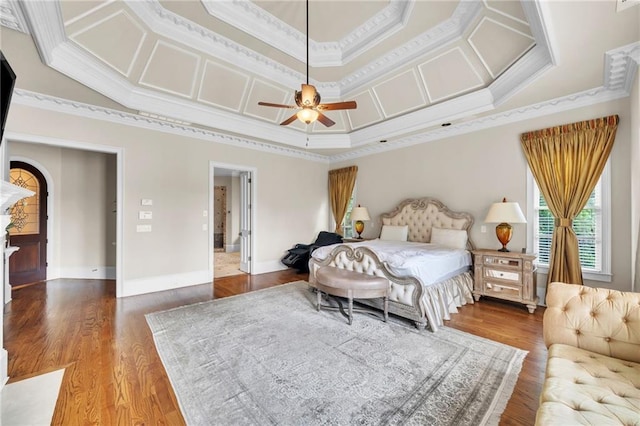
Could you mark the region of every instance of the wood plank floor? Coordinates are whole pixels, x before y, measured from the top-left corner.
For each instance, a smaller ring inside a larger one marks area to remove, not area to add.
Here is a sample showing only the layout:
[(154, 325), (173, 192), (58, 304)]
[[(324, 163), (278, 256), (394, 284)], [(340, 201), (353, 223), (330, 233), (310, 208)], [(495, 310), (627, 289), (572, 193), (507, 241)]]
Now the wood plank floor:
[[(120, 299), (115, 299), (115, 285), (113, 281), (64, 279), (45, 282), (14, 290), (11, 301), (4, 309), (4, 347), (9, 351), (9, 370), (10, 382), (66, 367), (65, 373), (53, 420), (56, 425), (94, 424), (107, 425), (179, 425), (184, 423), (176, 399), (155, 348), (151, 334), (144, 317), (147, 313), (257, 290), (297, 280), (306, 280), (308, 275), (287, 271), (252, 276), (242, 275), (216, 279), (213, 285), (204, 285)], [(542, 307), (530, 316), (524, 306), (483, 299), (476, 304), (463, 307), (446, 325), (529, 351), (512, 397), (501, 419), (501, 425), (533, 425), (544, 374), (546, 351), (542, 339)]]

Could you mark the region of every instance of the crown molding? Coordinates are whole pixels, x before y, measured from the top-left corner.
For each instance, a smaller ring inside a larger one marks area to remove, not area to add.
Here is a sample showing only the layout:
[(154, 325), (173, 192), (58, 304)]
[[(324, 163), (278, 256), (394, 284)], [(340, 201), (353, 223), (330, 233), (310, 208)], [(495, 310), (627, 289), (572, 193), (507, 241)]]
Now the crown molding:
[[(355, 91), (360, 90), (366, 85), (388, 73), (420, 58), (432, 51), (461, 38), (464, 32), (480, 13), (483, 7), (482, 2), (468, 1), (461, 1), (456, 8), (451, 18), (432, 28), (393, 50), (362, 67), (350, 75), (337, 82), (340, 93), (347, 95)], [(322, 86), (324, 91), (324, 86), (320, 84), (319, 91)]]
[(126, 112), (110, 109), (33, 92), (21, 89), (16, 89), (13, 94), (12, 101), (19, 105), (68, 114), (85, 118), (105, 121), (128, 126), (132, 126), (218, 143), (280, 155), (319, 162), (328, 163), (328, 157), (326, 156), (292, 148), (274, 145), (246, 138), (160, 120)]
[[(330, 42), (317, 42), (312, 39), (309, 40), (309, 49), (312, 53), (309, 64), (315, 67), (328, 67), (345, 65), (362, 54), (365, 49), (377, 44), (401, 29), (405, 26), (413, 8), (415, 0), (390, 0), (389, 5), (361, 25), (339, 40)], [(256, 38), (261, 40), (284, 53), (302, 62), (306, 62), (306, 35), (263, 9), (252, 2), (245, 0), (230, 2), (223, 2), (212, 0), (202, 0), (203, 5), (209, 14)]]
[(633, 81), (640, 62), (640, 41), (605, 52), (605, 87), (611, 90), (621, 89), (630, 94), (633, 85)]
[(29, 30), (22, 11), (17, 0), (0, 0), (0, 25), (24, 33), (29, 34)]
[(331, 163), (344, 161), (430, 142), (442, 139), (521, 121), (605, 102), (611, 101), (629, 96), (629, 92), (622, 89), (610, 90), (604, 87), (593, 89), (526, 106), (464, 122), (420, 133), (382, 144), (370, 145), (344, 153), (330, 156)]

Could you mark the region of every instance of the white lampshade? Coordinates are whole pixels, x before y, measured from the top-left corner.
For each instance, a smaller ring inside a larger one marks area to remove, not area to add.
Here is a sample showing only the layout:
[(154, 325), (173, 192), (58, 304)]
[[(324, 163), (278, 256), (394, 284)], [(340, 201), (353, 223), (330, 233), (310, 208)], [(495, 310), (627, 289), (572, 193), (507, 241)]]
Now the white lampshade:
[(507, 202), (505, 198), (504, 201), (492, 204), (485, 219), (485, 223), (526, 223), (526, 219), (521, 210), (517, 202)]
[(351, 214), (351, 220), (354, 221), (365, 221), (370, 220), (370, 217), (367, 209), (368, 208), (359, 206), (353, 208)]

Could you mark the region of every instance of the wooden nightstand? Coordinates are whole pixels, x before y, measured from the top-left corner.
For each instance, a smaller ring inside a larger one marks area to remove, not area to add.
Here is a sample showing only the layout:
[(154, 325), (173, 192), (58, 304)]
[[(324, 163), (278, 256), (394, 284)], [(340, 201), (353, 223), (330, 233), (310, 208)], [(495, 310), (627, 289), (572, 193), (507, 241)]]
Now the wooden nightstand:
[(530, 313), (534, 312), (537, 306), (538, 298), (536, 294), (536, 279), (534, 262), (536, 255), (514, 252), (502, 252), (495, 250), (479, 249), (473, 251), (474, 259), (474, 287), (473, 292), (476, 302), (482, 295), (521, 303), (526, 305)]

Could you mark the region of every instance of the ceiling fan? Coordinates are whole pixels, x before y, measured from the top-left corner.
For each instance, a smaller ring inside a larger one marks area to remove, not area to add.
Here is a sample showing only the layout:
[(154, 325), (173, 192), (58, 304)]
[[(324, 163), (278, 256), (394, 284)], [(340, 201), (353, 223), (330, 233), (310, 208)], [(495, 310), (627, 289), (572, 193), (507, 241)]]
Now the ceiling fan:
[(258, 102), (258, 105), (281, 108), (295, 109), (299, 109), (295, 114), (283, 121), (280, 125), (287, 125), (293, 122), (296, 118), (305, 123), (309, 124), (317, 120), (327, 127), (333, 126), (336, 123), (321, 112), (329, 110), (337, 110), (354, 109), (358, 107), (355, 101), (350, 101), (320, 104), (321, 99), (320, 95), (314, 86), (309, 84), (309, 1), (306, 0), (306, 84), (301, 84), (301, 91), (295, 91), (295, 102), (297, 106), (265, 102)]

